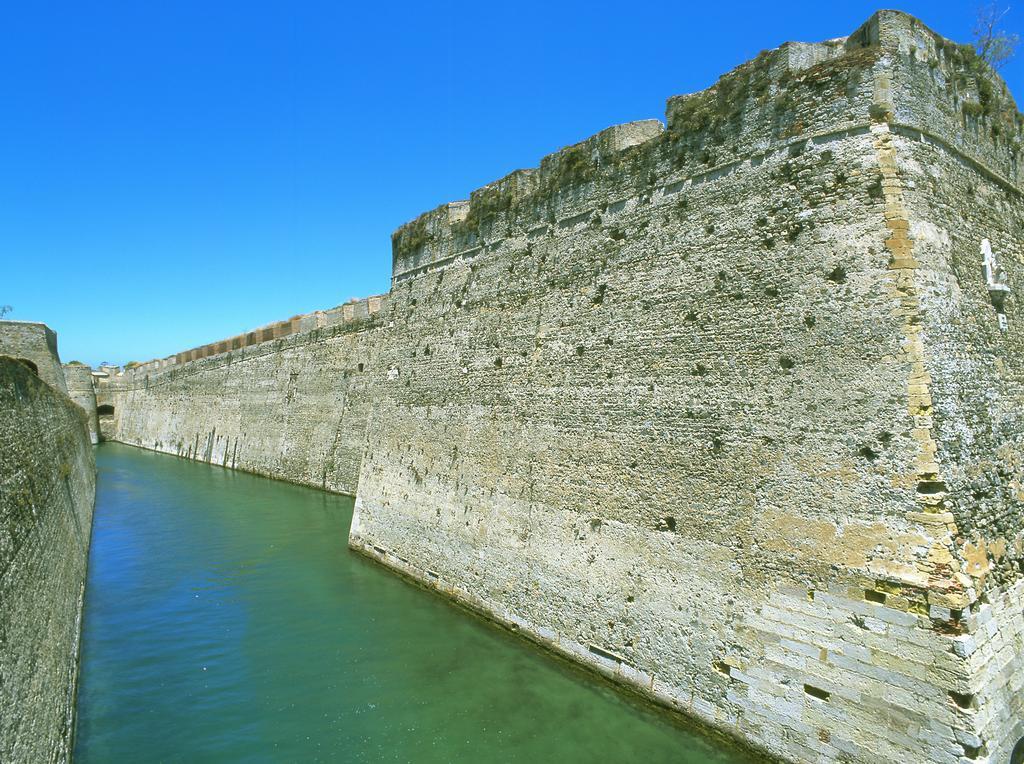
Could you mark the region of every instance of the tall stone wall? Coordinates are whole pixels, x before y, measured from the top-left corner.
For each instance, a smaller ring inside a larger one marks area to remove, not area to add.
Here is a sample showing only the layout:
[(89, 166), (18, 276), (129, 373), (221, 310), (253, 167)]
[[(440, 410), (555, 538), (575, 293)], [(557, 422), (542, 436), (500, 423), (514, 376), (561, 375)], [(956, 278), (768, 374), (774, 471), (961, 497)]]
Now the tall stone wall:
[(95, 468), (84, 412), (66, 396), (46, 384), (19, 361), (0, 356), (0, 604), (0, 762), (70, 761), (81, 611), (94, 500)]
[(372, 375), (378, 364), (381, 300), (375, 298), (348, 306), (339, 320), (251, 345), (166, 365), (145, 364), (99, 382), (99, 402), (115, 408), (104, 426), (104, 438), (354, 496), (362, 456), (363, 438), (372, 398)]
[(986, 243), (1011, 284), (1024, 284), (1021, 254), (1024, 208), (1020, 190), (993, 177), (929, 136), (903, 130), (891, 143), (913, 245), (906, 273), (917, 303), (907, 321), (921, 327), (911, 335), (921, 337), (923, 425), (915, 430), (931, 458), (921, 468), (927, 481), (918, 488), (928, 492), (956, 538), (957, 555), (946, 564), (957, 564), (968, 577), (961, 616), (955, 627), (965, 638), (973, 677), (970, 706), (993, 761), (1008, 760), (1013, 742), (1024, 737), (1024, 623), (1020, 574), (1024, 563), (1024, 331), (1014, 297), (990, 288), (983, 264), (982, 243)]
[(708, 91), (669, 99), (666, 118), (614, 127), (399, 228), (393, 238), (393, 291), (365, 321), (326, 328), (312, 313), (110, 377), (99, 395), (113, 404), (112, 431), (123, 441), (357, 495), (351, 546), (667, 706), (718, 726), (779, 757), (798, 761), (1003, 762), (1022, 734), (1022, 511), (1021, 330), (1014, 285), (1022, 283), (1021, 117), (1003, 83), (967, 49), (944, 40), (910, 17), (886, 10), (844, 40), (782, 46), (727, 74)]
[(72, 400), (82, 408), (86, 415), (91, 443), (96, 444), (99, 439), (99, 426), (95, 390), (91, 367), (79, 364), (69, 364), (63, 366), (63, 373), (68, 390), (68, 393)]
[(646, 123), (613, 129), (405, 226), (395, 235), (395, 278), (380, 363), (386, 370), (371, 419), (350, 544), (666, 704), (716, 724), (788, 759), (924, 762), (1003, 761), (1021, 734), (1020, 485), (1020, 346), (1013, 299), (1000, 308), (1009, 327), (1002, 331), (981, 272), (980, 241), (991, 239), (1012, 284), (1020, 280), (1019, 116), (1001, 83), (974, 58), (905, 15), (883, 11), (845, 41), (782, 47), (727, 75), (710, 91), (669, 101), (666, 131)]
[(56, 333), (44, 324), (32, 322), (12, 321), (0, 321), (0, 354), (29, 361), (35, 368), (40, 378), (55, 389), (67, 394), (68, 391), (58, 353)]

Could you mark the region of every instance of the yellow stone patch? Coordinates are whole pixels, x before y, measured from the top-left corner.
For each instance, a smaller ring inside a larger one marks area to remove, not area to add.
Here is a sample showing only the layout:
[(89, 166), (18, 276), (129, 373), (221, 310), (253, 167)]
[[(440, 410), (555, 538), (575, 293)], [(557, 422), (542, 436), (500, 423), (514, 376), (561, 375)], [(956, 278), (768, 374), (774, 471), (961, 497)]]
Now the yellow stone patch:
[(966, 572), (973, 577), (979, 578), (987, 574), (991, 567), (988, 557), (986, 545), (984, 540), (979, 540), (976, 544), (966, 543), (963, 546), (961, 552), (965, 562)]

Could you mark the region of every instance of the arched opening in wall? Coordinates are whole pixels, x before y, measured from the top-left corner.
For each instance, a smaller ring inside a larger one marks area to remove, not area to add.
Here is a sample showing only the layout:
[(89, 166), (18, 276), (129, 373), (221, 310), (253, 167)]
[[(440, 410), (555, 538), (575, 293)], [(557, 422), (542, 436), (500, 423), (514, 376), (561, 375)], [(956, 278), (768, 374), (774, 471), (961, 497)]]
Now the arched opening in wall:
[(97, 406), (97, 416), (110, 416), (114, 414), (114, 406), (109, 404), (104, 404)]
[(28, 359), (22, 358), (15, 358), (15, 360), (28, 368), (34, 374), (38, 377), (38, 368), (37, 364), (32, 361)]
[(1010, 764), (1024, 764), (1024, 738), (1021, 738), (1014, 748), (1010, 758)]

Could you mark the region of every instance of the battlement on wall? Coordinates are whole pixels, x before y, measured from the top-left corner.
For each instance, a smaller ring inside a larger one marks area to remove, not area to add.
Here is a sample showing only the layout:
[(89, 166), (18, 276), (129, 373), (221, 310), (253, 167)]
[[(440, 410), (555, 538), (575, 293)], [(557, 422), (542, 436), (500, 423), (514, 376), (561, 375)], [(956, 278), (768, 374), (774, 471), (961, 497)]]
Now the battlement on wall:
[(379, 313), (386, 304), (389, 295), (379, 295), (361, 299), (353, 300), (330, 309), (298, 315), (286, 320), (272, 323), (232, 337), (178, 353), (162, 359), (156, 359), (124, 369), (124, 373), (133, 376), (159, 372), (197, 360), (254, 346), (294, 335), (331, 327), (362, 322)]
[(788, 42), (732, 70), (706, 90), (667, 99), (665, 124), (652, 119), (618, 125), (543, 158), (538, 168), (518, 170), (472, 193), (469, 199), (447, 203), (398, 228), (392, 236), (393, 284), (491, 249), (509, 237), (543, 235), (624, 198), (669, 195), (672, 189), (781, 147), (798, 146), (805, 140), (868, 126), (883, 120), (924, 140), (937, 139), (1016, 190), (1022, 179), (1018, 158), (1024, 143), (1024, 120), (1003, 80), (966, 45), (959, 45), (938, 35), (917, 19), (902, 12), (881, 10), (849, 36), (818, 43)]

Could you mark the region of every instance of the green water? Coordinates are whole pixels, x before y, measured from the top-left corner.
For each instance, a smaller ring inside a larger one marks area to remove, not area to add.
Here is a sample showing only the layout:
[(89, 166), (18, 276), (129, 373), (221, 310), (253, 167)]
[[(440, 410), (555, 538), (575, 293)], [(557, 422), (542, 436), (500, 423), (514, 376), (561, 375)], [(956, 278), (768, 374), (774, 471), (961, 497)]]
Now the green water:
[(99, 484), (85, 605), (76, 748), (76, 762), (220, 761), (459, 762), (736, 762), (737, 756), (620, 697), (616, 692), (348, 551), (345, 542), (353, 506), (350, 499), (109, 443), (98, 449)]

